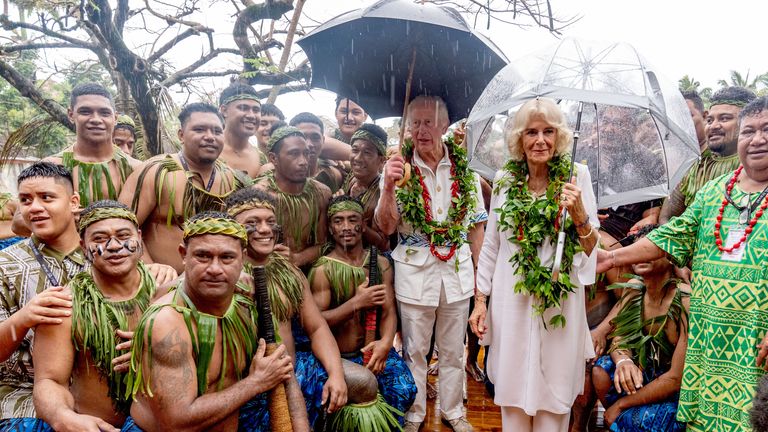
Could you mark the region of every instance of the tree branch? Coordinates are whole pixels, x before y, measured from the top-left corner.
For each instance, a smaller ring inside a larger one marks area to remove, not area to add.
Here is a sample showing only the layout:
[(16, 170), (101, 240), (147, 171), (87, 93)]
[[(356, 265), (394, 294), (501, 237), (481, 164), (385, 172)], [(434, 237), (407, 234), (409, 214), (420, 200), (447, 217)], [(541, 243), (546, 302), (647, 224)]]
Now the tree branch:
[(29, 50), (43, 49), (48, 48), (71, 48), (82, 49), (84, 47), (64, 42), (52, 42), (50, 43), (36, 43), (16, 44), (5, 46), (0, 46), (0, 54), (7, 54), (20, 51)]
[[(256, 59), (258, 52), (250, 43), (247, 32), (249, 25), (257, 21), (267, 19), (278, 19), (285, 13), (294, 8), (291, 0), (266, 0), (266, 2), (261, 4), (249, 5), (239, 13), (232, 31), (233, 38), (240, 51), (244, 59)], [(245, 63), (244, 67), (245, 71), (252, 71), (254, 66)]]
[(271, 85), (269, 86), (283, 85), (301, 80), (308, 81), (311, 73), (311, 70), (307, 62), (305, 61), (295, 69), (287, 72), (276, 72), (276, 73), (257, 71), (253, 72), (246, 72), (249, 76), (245, 79), (251, 85)]
[[(295, 92), (300, 91), (309, 91), (310, 89), (308, 85), (304, 84), (299, 84), (295, 85), (284, 85), (280, 87), (278, 91), (279, 95), (287, 93)], [(256, 91), (257, 94), (260, 99), (263, 99), (268, 97), (273, 90), (270, 88), (260, 90)]]
[(183, 78), (184, 76), (196, 70), (220, 54), (228, 51), (217, 49), (209, 52), (202, 56), (198, 60), (186, 67), (179, 70), (159, 84), (164, 87), (169, 87), (179, 83)]
[(66, 109), (58, 103), (52, 99), (45, 98), (35, 86), (33, 82), (23, 76), (11, 65), (0, 59), (0, 75), (14, 87), (18, 90), (21, 95), (30, 99), (46, 113), (69, 129), (74, 132), (75, 128), (74, 124), (69, 120)]
[(0, 15), (0, 25), (3, 29), (11, 31), (20, 28), (37, 31), (48, 36), (53, 37), (77, 46), (87, 49), (94, 50), (98, 49), (98, 45), (66, 35), (47, 28), (24, 22), (19, 22), (11, 21), (7, 15)]
[(114, 24), (118, 32), (122, 35), (123, 33), (125, 23), (129, 16), (129, 0), (118, 0), (114, 22)]
[(173, 48), (177, 44), (181, 41), (191, 36), (201, 34), (198, 30), (194, 28), (188, 28), (188, 29), (174, 37), (158, 49), (147, 58), (147, 63), (153, 63)]

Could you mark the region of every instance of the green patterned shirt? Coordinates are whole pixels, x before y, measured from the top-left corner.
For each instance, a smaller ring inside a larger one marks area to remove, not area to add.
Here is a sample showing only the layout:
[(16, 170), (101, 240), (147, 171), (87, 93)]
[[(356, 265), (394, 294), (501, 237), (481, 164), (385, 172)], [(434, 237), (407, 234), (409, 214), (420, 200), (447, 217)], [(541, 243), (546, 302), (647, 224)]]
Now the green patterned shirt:
[[(741, 262), (725, 261), (715, 243), (714, 228), (724, 195), (723, 191), (733, 173), (727, 173), (705, 184), (683, 214), (649, 234), (647, 238), (670, 255), (677, 265), (684, 265), (692, 259), (692, 277), (689, 336), (677, 415), (678, 420), (688, 422), (688, 430), (703, 431), (751, 431), (749, 412), (757, 383), (764, 372), (756, 366), (757, 344), (761, 342), (768, 329), (768, 276), (764, 263), (768, 242), (768, 214), (760, 218), (748, 238)], [(738, 224), (739, 211), (729, 204), (723, 214), (721, 237), (726, 242), (729, 228)], [(745, 194), (736, 186), (732, 193), (733, 202), (740, 203)]]
[[(17, 312), (37, 294), (49, 288), (50, 284), (44, 272), (35, 257), (31, 248), (33, 244), (37, 247), (54, 276), (63, 286), (74, 276), (85, 269), (87, 264), (79, 248), (67, 255), (58, 252), (33, 238), (16, 244), (0, 251), (0, 324)], [(0, 364), (0, 418), (35, 417), (35, 412), (32, 398), (33, 374), (32, 355), (33, 331), (28, 331), (22, 344), (8, 359)]]

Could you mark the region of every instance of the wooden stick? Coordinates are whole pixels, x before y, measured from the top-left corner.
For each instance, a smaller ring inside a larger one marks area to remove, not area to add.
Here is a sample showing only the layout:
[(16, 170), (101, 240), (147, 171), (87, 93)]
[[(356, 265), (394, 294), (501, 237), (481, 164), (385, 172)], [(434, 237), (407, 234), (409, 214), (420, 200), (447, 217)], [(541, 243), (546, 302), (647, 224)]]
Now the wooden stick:
[(411, 61), (409, 65), (409, 73), (408, 78), (406, 84), (406, 88), (403, 113), (401, 120), (401, 125), (399, 135), (398, 153), (400, 153), (400, 148), (403, 141), (407, 118), (408, 105), (411, 91), (413, 75), (415, 66), (416, 56), (416, 49), (415, 46), (412, 50), (412, 57)]

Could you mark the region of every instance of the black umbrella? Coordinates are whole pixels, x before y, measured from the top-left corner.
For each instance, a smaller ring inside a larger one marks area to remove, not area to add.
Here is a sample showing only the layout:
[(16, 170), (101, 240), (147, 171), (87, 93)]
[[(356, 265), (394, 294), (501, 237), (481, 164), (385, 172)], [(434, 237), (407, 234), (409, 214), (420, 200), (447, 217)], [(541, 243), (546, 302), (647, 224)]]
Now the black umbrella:
[(349, 97), (361, 105), (372, 118), (399, 116), (403, 113), (410, 73), (412, 72), (412, 95), (426, 94), (440, 96), (446, 101), (452, 122), (466, 117), (488, 82), (508, 62), (502, 52), (488, 39), (472, 30), (458, 12), (451, 8), (429, 4), (417, 4), (410, 0), (382, 0), (369, 7), (344, 13), (321, 25), (298, 42), (306, 54), (312, 66), (312, 87), (324, 88)]

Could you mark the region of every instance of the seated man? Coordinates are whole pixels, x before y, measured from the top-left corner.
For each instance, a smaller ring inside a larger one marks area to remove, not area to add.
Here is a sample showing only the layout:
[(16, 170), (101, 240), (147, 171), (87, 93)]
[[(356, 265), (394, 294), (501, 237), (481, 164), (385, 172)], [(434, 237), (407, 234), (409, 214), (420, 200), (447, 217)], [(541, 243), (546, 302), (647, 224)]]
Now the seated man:
[[(416, 395), (416, 386), (409, 368), (392, 347), (397, 325), (397, 319), (394, 295), (392, 267), (385, 256), (377, 256), (379, 272), (382, 283), (368, 287), (367, 270), (370, 251), (364, 249), (362, 239), (363, 209), (360, 202), (348, 196), (339, 196), (330, 201), (328, 213), (329, 227), (334, 243), (334, 250), (317, 261), (309, 276), (313, 296), (335, 336), (343, 357), (359, 364), (363, 364), (363, 353), (373, 351), (366, 366), (377, 375), (379, 389), (388, 404), (396, 409), (402, 423), (402, 416), (412, 405)], [(371, 341), (366, 340), (366, 327), (363, 321), (364, 311), (372, 308), (379, 310), (380, 319), (377, 331), (379, 338)]]
[(112, 430), (123, 425), (130, 406), (130, 400), (126, 393), (126, 372), (131, 353), (118, 357), (119, 351), (131, 348), (129, 343), (121, 339), (130, 337), (143, 311), (147, 309), (156, 291), (155, 280), (141, 261), (141, 236), (135, 214), (117, 201), (95, 201), (82, 211), (79, 221), (81, 244), (91, 268), (78, 274), (65, 288), (64, 293), (72, 296), (72, 315), (63, 318), (60, 324), (40, 325), (36, 328), (33, 357), (35, 368), (34, 400), (38, 417), (46, 421), (57, 431)]
[[(345, 383), (345, 375), (336, 341), (312, 298), (307, 279), (299, 269), (274, 250), (278, 240), (279, 232), (274, 209), (276, 205), (274, 198), (265, 191), (251, 188), (237, 191), (227, 198), (227, 212), (248, 229), (249, 240), (246, 257), (245, 274), (237, 285), (245, 292), (253, 292), (251, 275), (253, 266), (266, 266), (267, 282), (270, 294), (271, 311), (278, 324), (279, 334), (290, 356), (296, 358), (295, 369), (305, 398), (309, 424), (313, 424), (323, 409), (333, 413), (347, 402), (347, 387)], [(241, 421), (247, 418), (251, 431), (260, 430), (259, 426), (268, 426), (265, 397), (251, 403), (241, 411)], [(292, 328), (294, 324), (302, 330), (300, 336), (307, 346), (311, 345), (311, 352), (297, 355)], [(306, 380), (307, 371), (314, 377), (323, 376), (315, 380)], [(258, 412), (250, 415), (244, 411)]]
[(373, 220), (374, 212), (380, 196), (380, 182), (382, 169), (386, 160), (387, 134), (385, 130), (375, 124), (365, 123), (352, 135), (351, 144), (351, 175), (343, 187), (344, 193), (360, 200), (364, 209), (364, 224), (363, 239), (365, 244), (375, 246), (382, 251), (389, 251), (389, 237), (382, 232)]
[(320, 249), (326, 239), (326, 217), (325, 213), (331, 193), (329, 188), (309, 176), (309, 158), (310, 154), (305, 136), (298, 128), (289, 126), (274, 128), (268, 144), (268, 156), (275, 170), (265, 175), (253, 187), (267, 192), (274, 196), (277, 204), (275, 213), (278, 221), (285, 231), (285, 247), (281, 247), (279, 252), (287, 255), (292, 263), (301, 268), (309, 266), (320, 256)]
[(247, 235), (242, 225), (224, 213), (202, 212), (185, 222), (183, 242), (179, 247), (184, 263), (185, 277), (178, 282), (174, 290), (161, 298), (146, 311), (135, 331), (128, 384), (135, 399), (123, 430), (170, 431), (194, 430), (237, 431), (239, 408), (257, 395), (273, 388), (290, 378), (292, 370), (291, 360), (282, 345), (265, 357), (265, 340), (257, 340), (257, 311), (252, 300), (234, 291), (242, 270), (244, 249), (247, 245)]
[[(686, 285), (673, 278), (675, 266), (664, 256), (651, 262), (632, 265), (636, 277), (621, 286), (626, 290), (619, 303), (620, 307), (618, 314), (610, 321), (612, 326), (610, 354), (599, 358), (596, 362), (592, 372), (592, 378), (598, 397), (606, 408), (605, 419), (611, 426), (611, 431), (659, 430), (668, 431), (685, 431), (685, 424), (675, 420), (687, 344), (689, 296)], [(651, 225), (641, 229), (637, 238), (641, 238), (657, 226)]]

